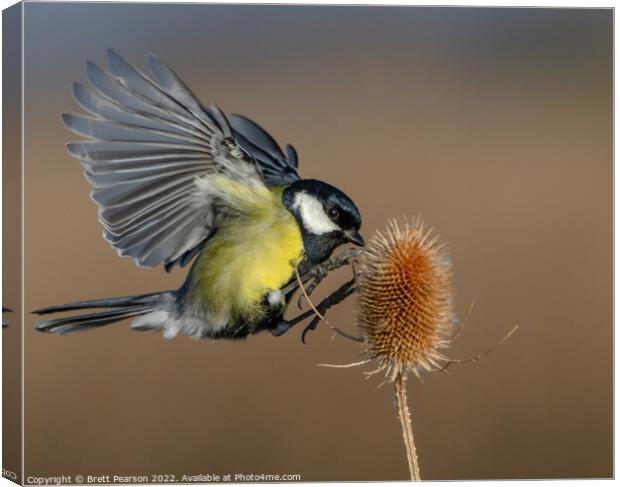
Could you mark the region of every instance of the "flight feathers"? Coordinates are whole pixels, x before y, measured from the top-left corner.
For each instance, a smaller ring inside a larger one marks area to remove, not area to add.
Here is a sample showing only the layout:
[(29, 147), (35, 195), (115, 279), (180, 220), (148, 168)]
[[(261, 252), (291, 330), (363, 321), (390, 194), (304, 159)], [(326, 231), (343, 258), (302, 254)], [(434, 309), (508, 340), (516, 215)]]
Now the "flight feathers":
[(151, 267), (163, 264), (169, 269), (176, 264), (185, 264), (196, 254), (195, 249), (213, 234), (229, 214), (239, 212), (240, 208), (226, 209), (231, 200), (223, 197), (211, 180), (216, 176), (255, 188), (272, 184), (281, 184), (298, 179), (296, 153), (289, 145), (286, 157), (271, 136), (256, 124), (245, 117), (235, 116), (232, 125), (216, 105), (206, 109), (185, 84), (168, 66), (152, 55), (148, 55), (148, 63), (154, 79), (148, 77), (113, 51), (108, 51), (109, 72), (87, 62), (87, 75), (90, 87), (75, 82), (73, 89), (75, 100), (89, 115), (63, 114), (63, 122), (70, 130), (88, 139), (67, 144), (69, 152), (82, 162), (87, 180), (93, 186), (92, 198), (99, 207), (100, 220), (104, 227), (104, 237), (122, 255), (133, 257), (138, 265)]

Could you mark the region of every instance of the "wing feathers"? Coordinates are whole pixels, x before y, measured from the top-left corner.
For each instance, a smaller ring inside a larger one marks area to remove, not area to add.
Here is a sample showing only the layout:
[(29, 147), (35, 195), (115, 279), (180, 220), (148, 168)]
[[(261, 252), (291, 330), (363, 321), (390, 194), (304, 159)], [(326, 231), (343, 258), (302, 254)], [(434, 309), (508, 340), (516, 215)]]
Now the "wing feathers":
[(131, 221), (111, 227), (107, 230), (108, 239), (116, 244), (121, 242), (125, 238), (131, 235), (140, 233), (146, 228), (150, 228), (159, 221), (176, 212), (181, 209), (186, 208), (185, 203), (183, 199), (177, 198), (176, 201), (172, 202), (165, 206), (156, 208), (141, 217), (138, 225), (133, 225)]
[(159, 116), (155, 114), (122, 107), (116, 103), (79, 83), (74, 83), (73, 88), (73, 93), (74, 97), (80, 106), (85, 110), (96, 117), (102, 119), (125, 124), (165, 131), (172, 132), (178, 135), (187, 135), (192, 136), (199, 140), (204, 136), (204, 132), (199, 131), (190, 125), (183, 123), (176, 123), (172, 120)]
[(104, 226), (114, 229), (116, 225), (120, 225), (131, 222), (139, 223), (139, 219), (149, 212), (157, 208), (162, 208), (178, 197), (183, 196), (184, 202), (188, 204), (185, 184), (181, 183), (170, 189), (165, 196), (146, 198), (134, 205), (127, 205), (107, 208), (100, 212), (100, 219)]
[(101, 140), (113, 141), (134, 142), (140, 143), (145, 142), (169, 142), (173, 143), (184, 144), (190, 147), (194, 146), (208, 148), (210, 147), (200, 139), (173, 133), (167, 130), (160, 130), (138, 125), (130, 125), (65, 113), (62, 117), (65, 126), (76, 133), (89, 137)]
[(121, 82), (125, 86), (131, 91), (140, 95), (143, 99), (156, 107), (163, 109), (167, 112), (183, 118), (188, 116), (188, 110), (178, 101), (169, 96), (132, 65), (110, 49), (108, 52), (108, 60), (109, 66), (112, 72)]
[[(188, 212), (166, 222), (164, 227), (157, 231), (156, 238), (149, 240), (147, 245), (140, 250), (145, 255), (144, 260), (147, 266), (157, 265), (161, 261), (174, 250), (179, 255), (194, 247), (203, 238), (199, 232), (199, 220), (194, 213)], [(188, 235), (183, 228), (191, 228), (192, 230)], [(175, 250), (180, 247), (180, 251)]]
[(170, 189), (175, 188), (184, 183), (191, 183), (196, 176), (193, 174), (187, 174), (181, 177), (170, 175), (149, 181), (137, 181), (139, 182), (125, 181), (122, 183), (104, 187), (100, 189), (96, 188), (92, 195), (94, 201), (106, 206), (106, 208), (112, 208), (117, 206), (134, 204), (138, 202), (147, 200), (155, 195), (160, 196), (164, 196)]
[(150, 168), (146, 170), (133, 170), (103, 172), (96, 173), (86, 169), (85, 174), (87, 179), (95, 189), (103, 189), (115, 185), (144, 182), (155, 181), (163, 177), (177, 177), (185, 175), (193, 175), (200, 169), (200, 165), (194, 165), (184, 166), (180, 164), (171, 167), (175, 168), (164, 171), (158, 171), (157, 168)]
[(201, 162), (194, 159), (175, 157), (162, 159), (154, 160), (152, 162), (136, 161), (120, 164), (116, 162), (109, 163), (107, 162), (101, 162), (96, 164), (88, 163), (87, 171), (93, 175), (119, 174), (117, 175), (127, 174), (129, 178), (135, 173), (151, 173), (166, 172), (193, 167), (198, 171), (202, 166)]
[(298, 167), (298, 157), (296, 149), (291, 145), (287, 143), (286, 147), (287, 153), (287, 159), (291, 166), (292, 165), (296, 170)]
[(131, 256), (141, 266), (165, 265), (167, 270), (176, 264), (184, 265), (195, 255), (196, 251), (217, 229), (217, 223), (231, 213), (225, 206), (239, 204), (221, 192), (227, 190), (208, 182), (216, 175), (252, 185), (272, 184), (298, 178), (296, 171), (297, 159), (294, 149), (287, 147), (288, 160), (271, 136), (248, 118), (237, 116), (237, 126), (230, 123), (222, 111), (214, 105), (207, 109), (173, 70), (154, 55), (148, 55), (148, 62), (153, 78), (146, 75), (113, 51), (108, 50), (109, 72), (87, 61), (86, 73), (90, 86), (74, 83), (73, 88), (74, 99), (88, 115), (62, 114), (63, 122), (68, 129), (87, 138), (67, 145), (68, 151), (82, 162), (87, 180), (93, 188), (91, 196), (99, 207), (99, 218), (104, 227), (104, 238), (123, 255)]
[(276, 141), (264, 130), (254, 122), (246, 117), (236, 114), (231, 115), (231, 120), (235, 125), (235, 130), (241, 134), (244, 138), (258, 148), (272, 157), (278, 159), (283, 158), (284, 156)]
[(181, 103), (190, 113), (209, 127), (210, 123), (207, 117), (205, 116), (206, 112), (196, 97), (180, 78), (164, 63), (152, 54), (148, 54), (147, 60), (151, 70), (159, 82), (162, 90), (172, 98)]
[(262, 176), (266, 184), (289, 184), (300, 179), (297, 170), (297, 155), (295, 149), (287, 144), (287, 151), (289, 158), (285, 157), (276, 141), (272, 138), (270, 134), (257, 124), (246, 117), (236, 114), (232, 114), (229, 119), (236, 137), (240, 144), (259, 164)]
[(147, 240), (151, 240), (154, 235), (158, 235), (165, 232), (169, 225), (186, 217), (191, 214), (191, 210), (185, 207), (179, 207), (160, 215), (158, 219), (143, 223), (140, 227), (131, 229), (131, 231), (119, 236), (110, 236), (109, 241), (120, 247), (127, 248), (133, 247)]
[(177, 113), (171, 112), (152, 102), (147, 98), (132, 91), (111, 75), (91, 62), (87, 62), (87, 77), (92, 86), (102, 95), (127, 110), (132, 110), (138, 113), (151, 115), (151, 116), (174, 123), (183, 123), (209, 135), (212, 131), (199, 122), (187, 117), (184, 113)]

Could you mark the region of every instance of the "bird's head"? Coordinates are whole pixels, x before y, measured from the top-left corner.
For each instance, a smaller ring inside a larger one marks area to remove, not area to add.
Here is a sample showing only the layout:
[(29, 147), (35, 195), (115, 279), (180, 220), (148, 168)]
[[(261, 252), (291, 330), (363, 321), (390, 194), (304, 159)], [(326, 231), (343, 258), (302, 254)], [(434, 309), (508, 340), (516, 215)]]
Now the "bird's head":
[(361, 224), (361, 217), (358, 209), (351, 199), (340, 190), (326, 183), (316, 180), (301, 180), (293, 183), (284, 190), (283, 201), (288, 210), (294, 215), (300, 227), (304, 241), (306, 253), (311, 262), (318, 263), (328, 257), (337, 246), (349, 242), (362, 247), (365, 243), (359, 231)]

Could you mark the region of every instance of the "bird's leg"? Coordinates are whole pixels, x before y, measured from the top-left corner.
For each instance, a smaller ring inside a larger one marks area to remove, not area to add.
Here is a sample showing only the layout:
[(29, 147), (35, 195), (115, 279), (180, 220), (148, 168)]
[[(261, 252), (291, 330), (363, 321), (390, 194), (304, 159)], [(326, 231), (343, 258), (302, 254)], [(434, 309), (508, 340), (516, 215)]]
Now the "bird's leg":
[(346, 265), (354, 263), (354, 259), (364, 250), (360, 249), (347, 249), (323, 263), (316, 266), (308, 272), (301, 278), (303, 282), (311, 281), (305, 289), (306, 293), (301, 293), (298, 299), (298, 306), (301, 310), (306, 296), (310, 296), (315, 289), (320, 283), (330, 272)]
[[(314, 281), (306, 288), (306, 292), (309, 296), (311, 293), (327, 274), (332, 271), (349, 264), (353, 262), (353, 259), (363, 251), (362, 249), (348, 249), (324, 262), (312, 268), (301, 276), (302, 283), (305, 284), (309, 281)], [(281, 289), (282, 293), (287, 297), (293, 293), (299, 288), (299, 282), (294, 278), (289, 284)]]
[(310, 310), (305, 312), (290, 320), (281, 319), (275, 327), (270, 329), (273, 336), (280, 336), (287, 332), (291, 328), (295, 325), (313, 315), (315, 311)]
[[(324, 278), (330, 272), (351, 263), (355, 257), (361, 253), (362, 249), (347, 249), (323, 263), (316, 266), (304, 274), (301, 278), (302, 284), (312, 280), (306, 290), (305, 294), (309, 295)], [(276, 326), (270, 329), (271, 333), (275, 336), (281, 336), (294, 326), (308, 318), (314, 315), (315, 317), (305, 329), (302, 335), (302, 342), (309, 331), (316, 329), (321, 318), (317, 316), (314, 309), (311, 309), (290, 320), (281, 319)], [(326, 298), (316, 307), (319, 312), (323, 314), (331, 307), (339, 303), (352, 294), (355, 290), (354, 285), (355, 279), (352, 279)], [(295, 292), (299, 287), (299, 282), (295, 280), (281, 290), (287, 296)]]
[[(311, 309), (301, 314), (290, 320), (281, 320), (275, 327), (270, 330), (274, 336), (281, 336), (291, 328), (297, 324), (314, 315), (313, 320), (307, 325), (302, 334), (302, 342), (305, 343), (305, 337), (308, 332), (315, 329), (322, 318), (316, 315), (315, 309)], [(316, 309), (322, 316), (333, 306), (338, 304), (355, 292), (355, 280), (354, 278), (344, 284), (334, 292), (320, 302)]]
[(310, 296), (314, 290), (327, 275), (328, 275), (329, 271), (322, 266), (318, 266), (309, 272), (313, 275), (307, 280), (311, 281), (305, 288), (305, 293), (300, 293), (297, 302), (298, 309), (302, 309), (304, 304), (305, 296)]
[(316, 307), (320, 315), (314, 313), (315, 315), (311, 322), (305, 327), (301, 337), (303, 343), (305, 344), (305, 338), (307, 333), (316, 329), (316, 328), (323, 317), (330, 308), (342, 302), (343, 301), (355, 292), (355, 277), (344, 284), (334, 292), (327, 297)]

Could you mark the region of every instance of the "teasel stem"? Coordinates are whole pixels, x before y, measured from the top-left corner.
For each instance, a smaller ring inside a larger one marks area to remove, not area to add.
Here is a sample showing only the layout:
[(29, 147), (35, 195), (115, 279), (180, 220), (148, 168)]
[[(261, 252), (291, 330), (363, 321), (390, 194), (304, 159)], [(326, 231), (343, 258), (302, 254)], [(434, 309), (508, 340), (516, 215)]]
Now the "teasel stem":
[(408, 406), (406, 384), (406, 375), (402, 371), (396, 376), (395, 383), (395, 390), (398, 410), (406, 451), (410, 475), (412, 481), (421, 481), (416, 448), (415, 444), (411, 418)]

